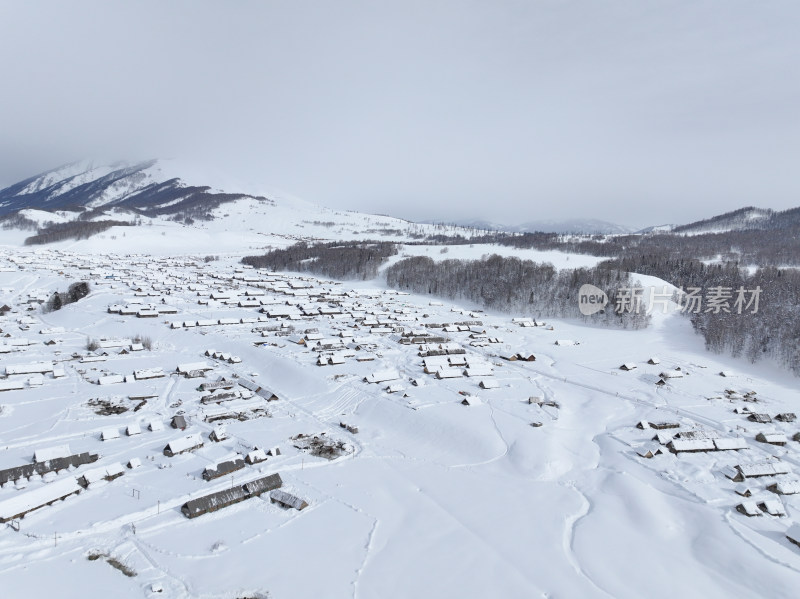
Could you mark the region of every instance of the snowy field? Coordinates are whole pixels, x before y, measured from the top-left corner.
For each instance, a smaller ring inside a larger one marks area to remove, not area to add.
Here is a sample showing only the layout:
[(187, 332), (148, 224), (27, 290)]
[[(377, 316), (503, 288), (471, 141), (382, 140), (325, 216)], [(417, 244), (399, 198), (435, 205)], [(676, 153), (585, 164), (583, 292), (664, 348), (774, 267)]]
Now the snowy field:
[[(578, 322), (521, 323), (511, 317), (365, 285), (242, 269), (231, 257), (207, 263), (200, 258), (171, 257), (166, 242), (159, 256), (99, 253), (99, 237), (49, 250), (0, 249), (0, 336), (0, 473), (24, 466), (48, 469), (58, 458), (87, 454), (92, 462), (9, 479), (0, 492), (0, 584), (3, 597), (138, 597), (210, 598), (543, 597), (796, 597), (800, 576), (800, 550), (785, 534), (800, 514), (798, 423), (791, 417), (798, 404), (797, 380), (780, 371), (706, 353), (686, 318), (662, 315), (645, 331), (609, 330)], [(182, 508), (189, 502), (278, 473), (283, 491), (308, 504), (301, 510), (274, 502), (271, 490), (189, 519)], [(43, 313), (39, 302), (79, 280), (91, 281), (91, 295), (56, 312)], [(478, 245), (441, 254), (439, 248), (408, 246), (401, 251), (435, 258), (478, 257), (495, 249)], [(592, 258), (552, 254), (537, 257), (561, 267), (592, 266)], [(246, 456), (249, 462), (214, 479), (213, 473)]]

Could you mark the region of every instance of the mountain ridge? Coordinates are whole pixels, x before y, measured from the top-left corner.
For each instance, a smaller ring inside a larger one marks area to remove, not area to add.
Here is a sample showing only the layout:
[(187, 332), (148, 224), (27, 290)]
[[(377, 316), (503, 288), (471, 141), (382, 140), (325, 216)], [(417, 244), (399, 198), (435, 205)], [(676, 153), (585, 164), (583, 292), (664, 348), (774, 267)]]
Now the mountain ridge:
[[(142, 217), (173, 220), (189, 225), (228, 216), (220, 208), (233, 202), (244, 202), (260, 213), (257, 205), (275, 206), (276, 198), (298, 213), (288, 221), (307, 218), (290, 226), (304, 227), (304, 222), (324, 231), (340, 225), (348, 228), (346, 213), (354, 215), (351, 221), (363, 221), (364, 214), (348, 211), (339, 211), (280, 194), (255, 193), (229, 181), (215, 185), (208, 184), (212, 177), (207, 169), (193, 169), (172, 160), (149, 159), (129, 162), (118, 161), (105, 163), (88, 160), (72, 162), (27, 178), (0, 190), (0, 217), (6, 228), (34, 229), (46, 222), (85, 221), (105, 219), (134, 221)], [(369, 215), (370, 225), (366, 230), (401, 231), (422, 230), (472, 236), (482, 231), (514, 234), (538, 232), (571, 235), (625, 235), (668, 234), (689, 235), (758, 229), (782, 229), (800, 225), (800, 208), (779, 211), (749, 206), (682, 225), (656, 225), (637, 230), (608, 221), (590, 218), (580, 219), (530, 221), (519, 224), (505, 225), (485, 220), (462, 220), (451, 225), (429, 220), (416, 223), (391, 216)], [(241, 218), (240, 227), (249, 227), (257, 216), (250, 218), (246, 211), (236, 211)], [(39, 212), (33, 219), (27, 217), (32, 211)]]

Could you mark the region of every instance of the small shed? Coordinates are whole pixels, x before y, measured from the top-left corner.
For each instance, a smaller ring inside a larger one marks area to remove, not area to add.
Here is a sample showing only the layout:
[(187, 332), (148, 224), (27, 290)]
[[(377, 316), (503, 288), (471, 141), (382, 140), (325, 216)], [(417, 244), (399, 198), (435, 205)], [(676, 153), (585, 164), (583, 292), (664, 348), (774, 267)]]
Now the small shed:
[(228, 435), (225, 425), (218, 425), (212, 431), (209, 436), (210, 440), (214, 442), (220, 442), (228, 439)]
[(203, 443), (199, 433), (195, 433), (172, 441), (164, 448), (163, 453), (168, 457), (172, 457), (176, 455), (194, 450), (203, 446)]
[(676, 368), (676, 369), (664, 371), (659, 374), (659, 377), (664, 380), (667, 380), (676, 378), (680, 378), (684, 377), (684, 372), (680, 368)]
[(758, 507), (754, 501), (744, 501), (736, 506), (736, 510), (740, 513), (749, 517), (761, 516), (762, 514)]
[(212, 466), (205, 468), (202, 475), (203, 479), (209, 481), (235, 472), (244, 468), (245, 462), (241, 455), (238, 455), (231, 459), (222, 461)]
[(187, 427), (187, 423), (185, 417), (182, 415), (175, 415), (171, 421), (171, 427), (175, 429), (181, 430), (185, 430)]
[(284, 491), (281, 489), (275, 489), (270, 492), (270, 499), (272, 503), (275, 503), (285, 508), (293, 508), (298, 510), (302, 510), (308, 507), (308, 503), (304, 500), (294, 495)]
[(771, 500), (766, 500), (761, 502), (757, 504), (759, 509), (768, 514), (773, 516), (780, 517), (786, 516), (786, 512), (784, 507), (781, 501), (776, 499)]
[(767, 414), (763, 413), (752, 413), (748, 416), (748, 420), (754, 422), (765, 424), (771, 423), (772, 421), (771, 417)]
[(679, 428), (679, 423), (673, 422), (659, 421), (661, 422), (649, 422), (650, 428), (658, 430), (672, 429)]
[(641, 447), (637, 450), (637, 454), (641, 457), (645, 458), (650, 459), (656, 456), (664, 453), (663, 447), (657, 444), (653, 444), (653, 445)]
[(756, 462), (736, 465), (727, 476), (736, 482), (743, 482), (749, 478), (756, 478), (768, 476), (775, 476), (781, 474), (788, 474), (790, 471), (787, 465), (779, 461), (766, 461), (764, 462)]
[(780, 481), (767, 486), (767, 490), (779, 495), (791, 495), (800, 493), (800, 481)]
[(266, 461), (268, 457), (263, 449), (259, 449), (257, 448), (250, 452), (245, 456), (245, 462), (250, 465), (254, 465)]
[(443, 379), (458, 378), (462, 376), (462, 372), (459, 368), (449, 367), (440, 367), (436, 372), (436, 377), (439, 379)]
[(111, 428), (107, 429), (104, 429), (101, 434), (101, 440), (106, 441), (119, 438), (120, 436), (119, 430), (115, 428)]
[(682, 453), (699, 452), (714, 451), (715, 447), (712, 439), (674, 439), (667, 444), (667, 445), (672, 453)]
[(120, 463), (113, 463), (108, 465), (92, 469), (85, 472), (76, 480), (83, 488), (87, 488), (91, 485), (102, 480), (111, 481), (121, 476), (125, 473), (125, 469)]
[(756, 440), (763, 443), (767, 443), (772, 445), (783, 446), (787, 444), (788, 440), (785, 434), (781, 432), (761, 432), (756, 435)]

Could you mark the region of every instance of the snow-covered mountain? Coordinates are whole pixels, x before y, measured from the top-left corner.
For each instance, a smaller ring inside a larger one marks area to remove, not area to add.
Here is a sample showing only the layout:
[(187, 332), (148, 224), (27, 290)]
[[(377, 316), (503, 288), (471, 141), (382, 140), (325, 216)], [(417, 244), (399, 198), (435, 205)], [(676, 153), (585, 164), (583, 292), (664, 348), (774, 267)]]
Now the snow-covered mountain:
[(669, 224), (663, 224), (661, 225), (657, 225), (646, 227), (637, 231), (636, 230), (636, 234), (659, 233), (670, 233), (675, 229), (675, 225)]
[(772, 210), (753, 207), (746, 207), (696, 222), (675, 227), (673, 232), (685, 234), (697, 234), (711, 232), (720, 232), (759, 228), (769, 228), (770, 221), (777, 213)]
[(80, 239), (81, 246), (100, 246), (93, 249), (107, 248), (111, 238), (120, 250), (154, 246), (164, 251), (219, 251), (262, 248), (268, 245), (284, 245), (302, 241), (353, 239), (383, 239), (402, 241), (434, 235), (473, 235), (474, 231), (462, 227), (413, 223), (404, 219), (329, 208), (279, 192), (251, 188), (225, 179), (216, 173), (172, 160), (149, 160), (144, 162), (100, 164), (88, 161), (72, 163), (27, 179), (0, 191), (0, 218), (3, 222), (5, 243), (22, 243), (35, 231), (45, 229), (46, 242)]
[[(635, 231), (628, 227), (597, 219), (539, 220), (513, 225), (505, 225), (482, 220), (465, 220), (455, 224), (415, 223), (403, 219), (328, 208), (272, 190), (254, 189), (225, 179), (212, 171), (172, 160), (148, 160), (137, 162), (100, 163), (89, 161), (76, 162), (42, 173), (0, 190), (0, 216), (6, 230), (26, 231), (19, 241), (30, 235), (30, 231), (60, 227), (61, 232), (85, 223), (95, 223), (94, 234), (103, 229), (96, 223), (105, 222), (105, 228), (127, 224), (157, 226), (160, 233), (196, 245), (196, 238), (206, 243), (229, 236), (232, 242), (237, 236), (246, 248), (263, 244), (265, 235), (273, 241), (277, 237), (289, 242), (304, 240), (375, 239), (409, 240), (434, 235), (457, 235), (473, 237), (487, 231), (515, 233), (534, 232), (613, 235), (658, 233), (696, 234), (752, 229), (783, 229), (800, 225), (800, 208), (779, 212), (768, 209), (749, 207), (685, 225), (662, 225)], [(136, 233), (128, 227), (127, 235), (142, 235), (141, 226)]]
[(270, 201), (263, 196), (214, 190), (208, 185), (191, 185), (171, 171), (169, 162), (149, 160), (137, 163), (124, 163), (98, 164), (88, 161), (72, 163), (32, 177), (0, 191), (0, 216), (23, 209), (37, 209), (50, 211), (63, 210), (120, 208), (135, 209), (146, 215), (172, 215), (203, 216), (215, 207), (230, 201), (249, 198), (266, 202)]
[(534, 232), (573, 233), (596, 234), (623, 234), (632, 233), (635, 229), (607, 221), (596, 219), (569, 219), (567, 220), (543, 220), (531, 221), (515, 226), (513, 230), (520, 232)]

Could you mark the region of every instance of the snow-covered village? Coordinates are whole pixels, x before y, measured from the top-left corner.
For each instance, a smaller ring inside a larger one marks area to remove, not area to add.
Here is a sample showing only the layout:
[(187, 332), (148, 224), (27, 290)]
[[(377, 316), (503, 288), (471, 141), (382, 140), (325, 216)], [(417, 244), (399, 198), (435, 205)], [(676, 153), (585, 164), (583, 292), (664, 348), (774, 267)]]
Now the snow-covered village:
[[(233, 579), (243, 592), (264, 587), (277, 596), (383, 596), (398, 588), (406, 595), (487, 593), (514, 596), (559, 589), (568, 596), (627, 595), (626, 589), (652, 585), (679, 593), (684, 584), (666, 564), (691, 570), (692, 586), (706, 594), (757, 595), (753, 570), (768, 578), (776, 596), (790, 596), (800, 558), (792, 515), (799, 507), (797, 393), (794, 381), (757, 372), (750, 364), (709, 356), (676, 314), (642, 331), (611, 331), (562, 322), (507, 316), (393, 290), (249, 268), (232, 260), (7, 249), (0, 253), (2, 458), (0, 561), (5, 588), (15, 597), (38, 585), (39, 563), (68, 586), (95, 579), (121, 597), (161, 590), (169, 596), (225, 596)], [(55, 311), (42, 311), (52, 292), (78, 280), (89, 283), (88, 295)], [(299, 559), (313, 576), (289, 576)], [(622, 561), (633, 566), (623, 579), (613, 573)], [(410, 578), (398, 563), (415, 570)]]
[(0, 2), (3, 97), (0, 120), (0, 599), (399, 599), (412, 598), (593, 599), (796, 599), (800, 585), (800, 190), (794, 160), (800, 150), (797, 3), (542, 1), (271, 2)]

